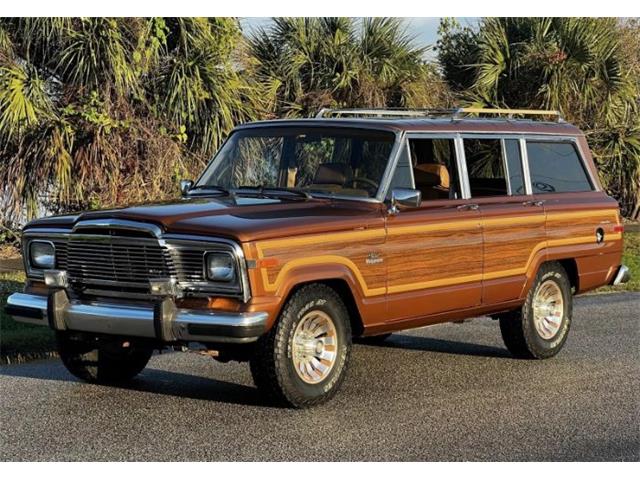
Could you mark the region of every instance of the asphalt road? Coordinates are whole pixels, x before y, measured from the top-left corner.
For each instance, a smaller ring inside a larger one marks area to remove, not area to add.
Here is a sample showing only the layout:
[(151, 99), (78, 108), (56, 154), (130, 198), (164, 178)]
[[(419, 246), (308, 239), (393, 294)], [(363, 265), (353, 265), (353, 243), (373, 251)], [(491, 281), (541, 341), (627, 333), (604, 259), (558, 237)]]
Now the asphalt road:
[(510, 359), (502, 344), (496, 321), (479, 319), (460, 325), (449, 324), (395, 334), (383, 348), (356, 344), (350, 374), (340, 393), (330, 404), (302, 412), (265, 406), (252, 384), (247, 364), (221, 364), (192, 353), (172, 353), (154, 357), (148, 368), (126, 388), (111, 388), (75, 382), (58, 361), (44, 361), (25, 365), (0, 367), (0, 460), (493, 460), (640, 460), (640, 294), (590, 295), (577, 299), (572, 331), (563, 351), (556, 358), (540, 362)]

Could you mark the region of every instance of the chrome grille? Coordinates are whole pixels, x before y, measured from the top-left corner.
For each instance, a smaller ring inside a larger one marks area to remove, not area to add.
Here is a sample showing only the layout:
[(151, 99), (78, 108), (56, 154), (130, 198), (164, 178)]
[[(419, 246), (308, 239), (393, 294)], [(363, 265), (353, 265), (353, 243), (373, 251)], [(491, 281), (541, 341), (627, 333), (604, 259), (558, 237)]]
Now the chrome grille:
[(173, 248), (173, 260), (176, 267), (176, 273), (177, 277), (180, 282), (203, 282), (207, 280), (204, 277), (203, 265), (205, 250), (201, 249)]
[(67, 247), (66, 257), (67, 269), (72, 284), (83, 285), (100, 285), (117, 284), (123, 286), (148, 288), (149, 278), (166, 278), (176, 275), (169, 253), (154, 240), (129, 239), (124, 240), (117, 237), (97, 237), (93, 239), (75, 239), (71, 237)]

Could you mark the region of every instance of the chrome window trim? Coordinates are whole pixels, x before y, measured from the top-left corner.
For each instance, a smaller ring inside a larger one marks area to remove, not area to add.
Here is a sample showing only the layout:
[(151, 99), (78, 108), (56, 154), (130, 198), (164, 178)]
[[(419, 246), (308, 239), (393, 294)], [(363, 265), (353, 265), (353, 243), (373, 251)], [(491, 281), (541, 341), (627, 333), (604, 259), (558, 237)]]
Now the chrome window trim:
[[(96, 240), (102, 239), (112, 241), (129, 243), (133, 240), (137, 243), (144, 243), (156, 245), (167, 248), (169, 251), (174, 250), (181, 245), (196, 247), (205, 247), (205, 254), (216, 251), (233, 252), (238, 270), (239, 292), (232, 296), (240, 296), (245, 303), (251, 299), (251, 289), (248, 274), (247, 264), (244, 253), (239, 243), (229, 239), (221, 237), (174, 234), (163, 234), (159, 239), (130, 237), (120, 237), (107, 235), (74, 233), (75, 229), (55, 229), (34, 227), (24, 231), (23, 237), (27, 240), (23, 245), (23, 260), (28, 278), (40, 280), (43, 278), (43, 270), (30, 271), (27, 247), (31, 240), (39, 240), (48, 241), (52, 239), (63, 239), (68, 241), (71, 237), (76, 238)], [(229, 296), (231, 292), (215, 291), (216, 283), (209, 281), (205, 282), (181, 282), (189, 291), (198, 294)], [(110, 228), (118, 228), (115, 226), (120, 224), (118, 219), (117, 223), (110, 222)], [(226, 249), (216, 248), (216, 245), (225, 245)], [(149, 224), (141, 223), (142, 228)], [(109, 222), (102, 221), (103, 226)], [(126, 286), (121, 281), (120, 285)], [(126, 224), (132, 226), (130, 222)]]
[(448, 129), (444, 129), (440, 130), (436, 129), (431, 129), (427, 130), (404, 130), (407, 135), (419, 134), (417, 135), (428, 134), (432, 134), (441, 135), (445, 134), (456, 135), (484, 135), (492, 137), (497, 136), (504, 136), (505, 138), (508, 136), (516, 137), (527, 136), (552, 137), (576, 138), (582, 135), (573, 135), (565, 133), (533, 133), (529, 131), (488, 130), (479, 129), (459, 131)]
[(526, 195), (533, 195), (530, 171), (529, 168), (528, 154), (526, 146), (526, 141), (524, 137), (519, 137), (519, 145), (520, 151), (523, 170), (523, 174), (525, 182), (525, 191)]
[(503, 164), (503, 168), (505, 173), (505, 177), (507, 188), (507, 196), (513, 196), (512, 189), (510, 179), (510, 172), (508, 163), (507, 159), (506, 146), (506, 139), (502, 137), (500, 139), (501, 156)]
[(381, 179), (378, 191), (375, 197), (376, 202), (380, 203), (384, 202), (385, 199), (399, 160), (402, 149), (402, 145), (405, 140), (405, 136), (404, 132), (395, 132), (396, 139), (394, 145), (387, 161), (387, 165)]
[(457, 162), (459, 173), (460, 182), (462, 186), (462, 199), (471, 199), (471, 195), (470, 186), (466, 161), (466, 154), (464, 150), (464, 139), (462, 135), (458, 134), (455, 139), (457, 155)]

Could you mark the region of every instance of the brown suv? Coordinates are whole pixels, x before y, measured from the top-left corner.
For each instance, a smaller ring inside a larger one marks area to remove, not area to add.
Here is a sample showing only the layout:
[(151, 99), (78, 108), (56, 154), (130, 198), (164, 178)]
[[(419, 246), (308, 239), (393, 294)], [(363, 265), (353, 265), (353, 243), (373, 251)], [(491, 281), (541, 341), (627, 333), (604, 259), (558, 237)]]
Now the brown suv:
[[(176, 201), (46, 218), (29, 223), (24, 230), (23, 250), (28, 281), (24, 292), (11, 295), (6, 308), (17, 320), (51, 326), (57, 333), (60, 357), (71, 373), (85, 380), (110, 383), (128, 380), (144, 369), (154, 348), (199, 342), (220, 360), (248, 360), (256, 385), (273, 399), (298, 407), (320, 403), (334, 395), (345, 375), (353, 336), (381, 340), (395, 331), (488, 314), (498, 320), (505, 344), (514, 356), (539, 359), (554, 356), (565, 343), (571, 322), (572, 295), (604, 285), (625, 282), (630, 274), (621, 262), (623, 228), (617, 203), (603, 191), (583, 133), (551, 112), (461, 109), (450, 111), (329, 110), (314, 119), (256, 122), (236, 128), (197, 182), (183, 182), (183, 198)], [(554, 121), (530, 121), (521, 117), (537, 114)]]

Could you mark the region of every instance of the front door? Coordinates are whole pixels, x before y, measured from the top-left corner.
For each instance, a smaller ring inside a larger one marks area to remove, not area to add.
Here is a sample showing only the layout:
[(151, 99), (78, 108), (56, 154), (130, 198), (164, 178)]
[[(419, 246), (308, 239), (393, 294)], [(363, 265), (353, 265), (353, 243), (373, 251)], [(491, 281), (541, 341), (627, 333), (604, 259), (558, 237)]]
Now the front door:
[(454, 136), (415, 136), (408, 139), (391, 186), (414, 186), (422, 192), (423, 201), (418, 208), (406, 209), (387, 218), (387, 240), (385, 244), (384, 258), (387, 265), (387, 314), (389, 322), (405, 322), (415, 320), (416, 325), (429, 323), (419, 320), (430, 315), (477, 306), (481, 303), (482, 255), (482, 234), (479, 210), (467, 200), (462, 199), (462, 189), (458, 167), (457, 142)]

